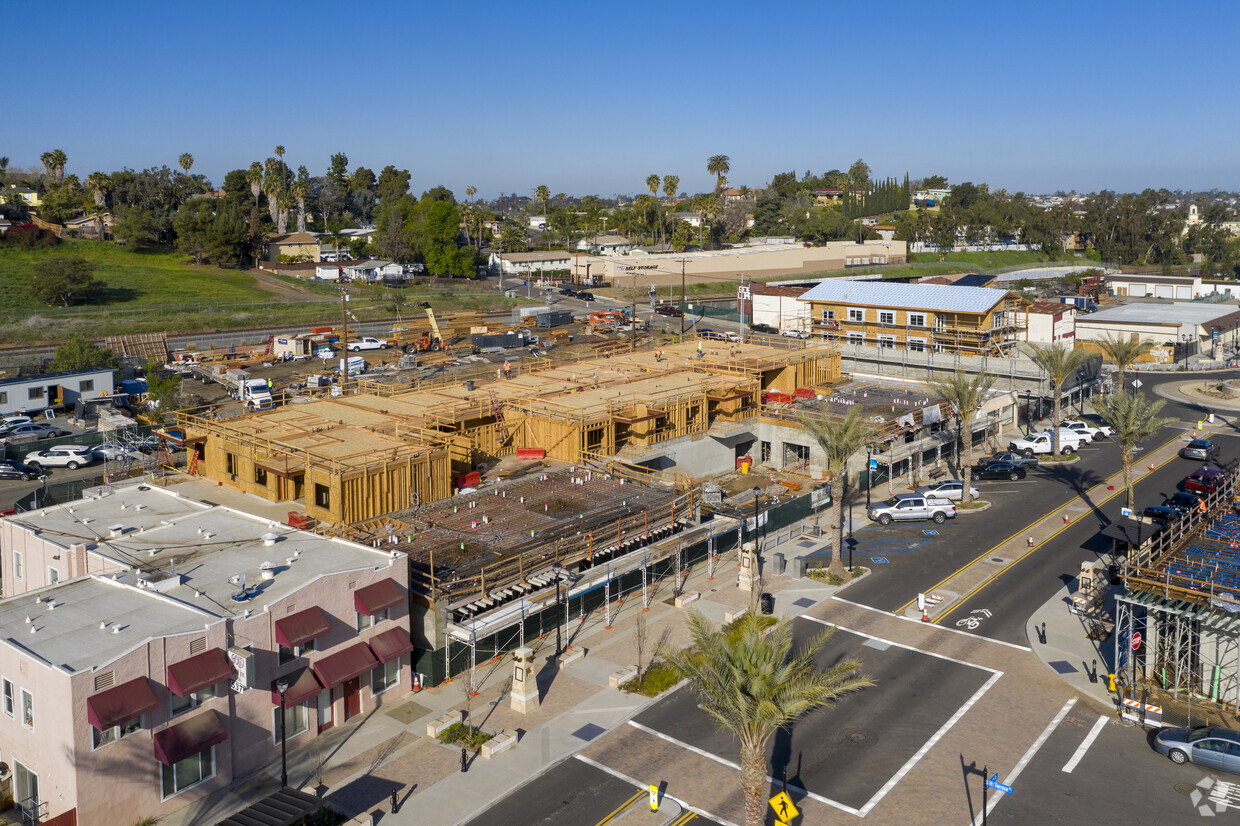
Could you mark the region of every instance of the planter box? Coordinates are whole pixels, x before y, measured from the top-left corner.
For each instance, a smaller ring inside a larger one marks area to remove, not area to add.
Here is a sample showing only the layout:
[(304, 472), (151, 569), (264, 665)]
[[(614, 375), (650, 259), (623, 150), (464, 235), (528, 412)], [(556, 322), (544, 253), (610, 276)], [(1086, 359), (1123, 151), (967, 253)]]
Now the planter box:
[(435, 738), (452, 725), (460, 721), (460, 716), (456, 714), (446, 714), (427, 724), (427, 737)]
[(564, 654), (560, 661), (560, 666), (563, 667), (584, 659), (588, 649), (581, 648), (577, 648)]
[(624, 683), (629, 681), (637, 676), (637, 671), (636, 667), (630, 667), (612, 674), (609, 678), (609, 683), (611, 687), (617, 688)]
[(513, 747), (518, 743), (515, 734), (505, 733), (499, 733), (482, 745), (480, 750), (481, 756), (485, 759), (489, 759)]
[(731, 623), (747, 614), (749, 610), (748, 607), (731, 612), (725, 612), (724, 616), (725, 620), (725, 623)]
[(676, 608), (682, 608), (696, 601), (700, 598), (700, 593), (686, 593), (676, 597), (675, 596), (674, 604)]

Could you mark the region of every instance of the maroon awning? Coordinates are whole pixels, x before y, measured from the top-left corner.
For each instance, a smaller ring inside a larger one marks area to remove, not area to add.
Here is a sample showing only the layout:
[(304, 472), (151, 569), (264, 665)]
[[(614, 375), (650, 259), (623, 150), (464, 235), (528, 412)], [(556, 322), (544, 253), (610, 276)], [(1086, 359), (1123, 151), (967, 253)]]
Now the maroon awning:
[[(285, 676), (289, 683), (286, 693), (286, 704), (290, 706), (299, 705), (314, 697), (323, 690), (309, 667), (304, 667)], [(276, 685), (277, 681), (273, 681), (271, 685), (272, 702), (275, 706), (280, 706), (280, 695)]]
[(181, 697), (186, 697), (205, 688), (232, 678), (232, 669), (226, 654), (222, 649), (214, 648), (168, 666), (167, 671), (167, 683), (172, 692)]
[(227, 732), (221, 719), (215, 711), (209, 710), (192, 718), (155, 733), (153, 739), (155, 757), (165, 765), (171, 766), (227, 739)]
[(332, 688), (370, 671), (377, 665), (377, 660), (366, 643), (358, 642), (339, 652), (316, 660), (312, 665), (315, 674), (324, 688)]
[(277, 642), (287, 648), (291, 648), (301, 645), (326, 633), (330, 630), (330, 624), (328, 618), (317, 605), (275, 621), (275, 633)]
[(393, 579), (385, 579), (359, 589), (355, 593), (355, 609), (359, 614), (372, 615), (402, 602), (405, 598), (398, 584)]
[(98, 730), (104, 731), (123, 722), (153, 710), (159, 705), (147, 677), (140, 677), (91, 696), (87, 700), (89, 723)]
[(396, 627), (376, 635), (370, 639), (369, 644), (371, 649), (380, 662), (386, 663), (396, 659), (402, 655), (413, 650), (413, 646), (409, 634), (402, 628)]

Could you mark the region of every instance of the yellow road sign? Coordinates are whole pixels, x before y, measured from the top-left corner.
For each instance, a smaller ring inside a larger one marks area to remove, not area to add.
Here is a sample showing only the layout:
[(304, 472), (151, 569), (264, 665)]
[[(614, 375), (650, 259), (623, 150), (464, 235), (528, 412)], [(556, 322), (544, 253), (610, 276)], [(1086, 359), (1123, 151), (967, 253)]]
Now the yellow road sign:
[(799, 816), (799, 812), (786, 792), (781, 792), (769, 799), (770, 805), (780, 820), (787, 821), (791, 821)]
[(649, 787), (649, 802), (652, 811), (657, 811), (659, 807), (659, 786), (652, 783)]

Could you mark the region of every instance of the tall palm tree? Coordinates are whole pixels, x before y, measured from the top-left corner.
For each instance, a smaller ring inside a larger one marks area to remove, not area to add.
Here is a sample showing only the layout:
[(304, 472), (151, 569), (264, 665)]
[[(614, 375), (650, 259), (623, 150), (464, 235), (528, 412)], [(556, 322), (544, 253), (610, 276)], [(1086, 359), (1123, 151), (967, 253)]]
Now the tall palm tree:
[[(280, 197), (283, 188), (280, 172), (281, 163), (275, 158), (268, 157), (264, 165), (263, 192), (268, 196), (268, 212), (273, 224), (279, 225)], [(277, 228), (277, 232), (284, 232)]]
[(700, 707), (712, 718), (719, 729), (731, 732), (740, 743), (741, 785), (745, 810), (745, 826), (762, 826), (766, 812), (766, 797), (770, 788), (766, 768), (766, 745), (772, 734), (813, 710), (831, 706), (840, 697), (874, 684), (870, 678), (856, 674), (859, 660), (846, 660), (822, 671), (815, 660), (830, 639), (835, 629), (827, 628), (793, 652), (791, 622), (784, 619), (767, 632), (763, 618), (750, 611), (730, 634), (719, 629), (694, 610), (687, 619), (695, 646), (684, 649), (659, 648), (659, 655), (689, 681), (698, 695)]
[(545, 216), (547, 208), (547, 201), (550, 196), (550, 189), (545, 185), (538, 185), (535, 190), (535, 196), (542, 204), (543, 215)]
[(1127, 507), (1133, 507), (1133, 495), (1131, 472), (1135, 449), (1138, 444), (1153, 435), (1165, 425), (1171, 423), (1175, 419), (1156, 416), (1165, 404), (1161, 399), (1150, 402), (1141, 394), (1128, 395), (1121, 392), (1104, 395), (1094, 400), (1095, 411), (1113, 428), (1113, 437), (1121, 448), (1121, 457)]
[(180, 155), (177, 162), (187, 176), (194, 163), (193, 155), (187, 152)]
[(726, 155), (721, 154), (712, 156), (707, 161), (707, 172), (716, 176), (715, 194), (723, 190), (723, 176), (730, 172), (730, 158)]
[(66, 165), (67, 165), (67, 155), (63, 150), (55, 149), (50, 153), (52, 158), (53, 166), (53, 170), (56, 182), (58, 185), (64, 181)]
[[(819, 445), (825, 454), (830, 475), (831, 505), (829, 529), (833, 530), (840, 524), (843, 502), (844, 485), (848, 461), (874, 439), (875, 431), (871, 423), (862, 417), (860, 405), (851, 406), (843, 418), (833, 418), (828, 408), (820, 402), (814, 412), (799, 415), (800, 424)], [(837, 542), (833, 542), (833, 550), (828, 570), (839, 577), (845, 573), (841, 552)]]
[(287, 178), (287, 171), (283, 159), (285, 152), (285, 147), (282, 145), (277, 145), (274, 151), (275, 155), (279, 158), (281, 170), (280, 179), (281, 193), (285, 187)]
[(290, 195), (296, 204), (298, 213), (297, 218), (297, 232), (302, 233), (306, 233), (306, 198), (309, 193), (309, 184), (308, 180), (303, 180), (299, 178), (293, 182), (290, 188)]
[(660, 222), (659, 213), (659, 207), (657, 199), (657, 195), (662, 182), (661, 177), (655, 174), (649, 174), (646, 179), (646, 184), (653, 197), (653, 204), (655, 213), (656, 227), (656, 233), (653, 239), (657, 242), (659, 237), (657, 231), (657, 226)]
[(465, 193), (468, 199), (472, 200), (477, 193), (477, 189), (474, 185), (470, 185), (465, 188)]
[[(928, 384), (931, 389), (950, 404), (957, 421), (957, 434), (962, 446), (958, 470), (966, 492), (971, 482), (973, 444), (971, 423), (981, 409), (996, 380), (994, 375), (980, 372), (971, 376), (958, 368), (950, 378), (931, 380)], [(968, 498), (966, 494), (961, 502), (967, 503)]]
[(1153, 341), (1143, 341), (1137, 338), (1109, 334), (1097, 343), (1103, 353), (1117, 365), (1117, 382), (1119, 391), (1124, 393), (1124, 383), (1126, 367), (1142, 355), (1150, 351), (1154, 346)]
[(50, 181), (54, 179), (55, 167), (53, 153), (49, 151), (41, 154), (40, 159), (45, 171), (45, 175)]
[(10, 164), (10, 158), (7, 156), (0, 156), (0, 181), (3, 181), (7, 175), (7, 169)]
[(663, 178), (663, 191), (668, 200), (669, 205), (673, 203), (679, 187), (680, 180), (678, 176), (672, 175), (665, 175)]
[(104, 173), (100, 171), (96, 171), (87, 176), (85, 183), (86, 187), (92, 192), (93, 198), (96, 206), (101, 208), (105, 206), (107, 193), (110, 187), (110, 178)]
[(1023, 350), (1040, 368), (1046, 372), (1052, 386), (1054, 416), (1051, 428), (1053, 456), (1058, 457), (1060, 453), (1059, 425), (1062, 413), (1062, 389), (1068, 378), (1090, 360), (1091, 356), (1088, 351), (1068, 348), (1061, 341), (1052, 343), (1026, 343)]
[(252, 195), (256, 204), (258, 203), (260, 192), (262, 191), (263, 173), (263, 167), (260, 162), (256, 161), (251, 164), (246, 173), (246, 179), (250, 187)]

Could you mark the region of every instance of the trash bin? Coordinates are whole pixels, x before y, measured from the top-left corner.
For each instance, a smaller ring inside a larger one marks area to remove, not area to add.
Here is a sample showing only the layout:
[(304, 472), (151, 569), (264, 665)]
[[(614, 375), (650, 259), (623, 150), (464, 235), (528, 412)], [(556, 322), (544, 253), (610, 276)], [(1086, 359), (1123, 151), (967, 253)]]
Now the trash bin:
[(774, 598), (772, 594), (763, 592), (761, 595), (760, 600), (760, 609), (762, 614), (769, 615), (773, 613), (774, 609)]

